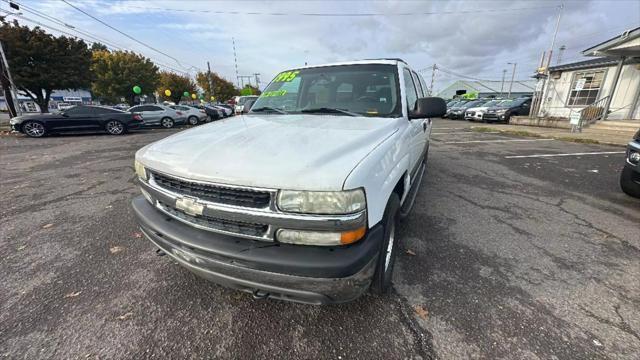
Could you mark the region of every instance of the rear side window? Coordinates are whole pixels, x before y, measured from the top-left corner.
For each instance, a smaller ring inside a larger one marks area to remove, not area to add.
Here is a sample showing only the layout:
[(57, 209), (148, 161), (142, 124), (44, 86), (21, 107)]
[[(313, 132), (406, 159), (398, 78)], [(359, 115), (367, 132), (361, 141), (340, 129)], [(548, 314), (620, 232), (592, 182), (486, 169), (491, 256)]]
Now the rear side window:
[(165, 110), (161, 108), (156, 106), (144, 106), (145, 110), (143, 111), (162, 111)]
[(410, 71), (404, 67), (403, 74), (405, 85), (406, 98), (408, 110), (413, 110), (415, 107), (415, 103), (418, 97), (416, 89)]

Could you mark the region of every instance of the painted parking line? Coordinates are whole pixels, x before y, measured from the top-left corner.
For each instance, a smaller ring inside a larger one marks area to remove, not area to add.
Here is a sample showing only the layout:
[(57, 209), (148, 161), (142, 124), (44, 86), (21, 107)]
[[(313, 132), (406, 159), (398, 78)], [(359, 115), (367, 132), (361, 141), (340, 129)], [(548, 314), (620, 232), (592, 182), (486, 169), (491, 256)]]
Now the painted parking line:
[(593, 155), (602, 155), (621, 154), (625, 154), (625, 151), (611, 151), (607, 152), (590, 152), (572, 153), (550, 154), (541, 154), (525, 155), (505, 156), (505, 158), (533, 158), (556, 157), (576, 156)]
[[(458, 134), (478, 134), (478, 132), (468, 131), (464, 131), (466, 132), (432, 132), (431, 135), (435, 135)], [(501, 132), (484, 132), (482, 133), (489, 134), (498, 134)]]
[(543, 139), (511, 139), (489, 140), (476, 140), (464, 141), (442, 142), (445, 144), (454, 144), (475, 143), (492, 143), (513, 142), (525, 142), (546, 141), (552, 141), (556, 139), (551, 139), (545, 138)]

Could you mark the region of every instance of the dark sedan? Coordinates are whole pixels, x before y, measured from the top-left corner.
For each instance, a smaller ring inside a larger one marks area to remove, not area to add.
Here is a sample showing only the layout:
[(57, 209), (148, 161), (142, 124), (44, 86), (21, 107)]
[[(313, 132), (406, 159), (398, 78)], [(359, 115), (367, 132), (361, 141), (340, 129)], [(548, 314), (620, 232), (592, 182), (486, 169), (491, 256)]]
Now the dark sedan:
[(31, 137), (41, 137), (50, 133), (73, 132), (88, 132), (105, 131), (112, 135), (121, 135), (132, 129), (139, 129), (144, 123), (140, 114), (128, 112), (106, 107), (98, 106), (76, 106), (62, 112), (54, 114), (49, 114), (25, 115), (12, 118), (10, 122), (12, 129), (23, 133)]
[(474, 107), (480, 106), (488, 101), (486, 100), (474, 100), (458, 104), (451, 108), (448, 114), (448, 118), (453, 119), (464, 119), (464, 115), (467, 109)]
[(497, 106), (488, 109), (483, 116), (483, 121), (490, 122), (495, 122), (499, 121), (503, 122), (508, 123), (511, 116), (529, 115), (531, 103), (531, 98), (520, 98), (509, 101), (505, 101), (501, 103)]
[(640, 128), (634, 136), (633, 140), (628, 144), (626, 154), (626, 163), (620, 175), (620, 186), (625, 193), (631, 196), (640, 198)]

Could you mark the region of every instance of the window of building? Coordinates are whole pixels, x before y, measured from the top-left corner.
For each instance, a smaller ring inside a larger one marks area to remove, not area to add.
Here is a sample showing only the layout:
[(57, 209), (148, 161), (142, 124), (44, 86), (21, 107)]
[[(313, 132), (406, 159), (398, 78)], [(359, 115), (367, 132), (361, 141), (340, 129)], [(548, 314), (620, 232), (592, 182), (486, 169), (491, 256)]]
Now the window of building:
[(591, 70), (587, 71), (575, 72), (572, 82), (567, 106), (586, 106), (595, 102), (598, 98), (606, 70)]

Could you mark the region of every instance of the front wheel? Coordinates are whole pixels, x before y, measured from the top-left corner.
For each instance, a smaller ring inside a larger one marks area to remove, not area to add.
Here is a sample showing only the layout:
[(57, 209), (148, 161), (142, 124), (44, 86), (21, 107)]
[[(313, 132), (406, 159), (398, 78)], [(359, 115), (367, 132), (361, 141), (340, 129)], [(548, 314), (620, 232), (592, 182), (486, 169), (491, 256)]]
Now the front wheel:
[(168, 117), (164, 117), (166, 118), (162, 118), (161, 122), (161, 126), (165, 128), (172, 128), (174, 125), (174, 120)]
[(400, 203), (398, 195), (393, 193), (388, 201), (383, 220), (384, 232), (384, 236), (381, 248), (379, 253), (375, 271), (371, 285), (371, 291), (375, 294), (383, 294), (388, 293), (392, 283), (392, 277), (397, 251), (398, 242), (396, 236), (397, 215)]
[(105, 126), (105, 128), (108, 133), (112, 135), (120, 135), (124, 134), (126, 129), (125, 128), (124, 124), (119, 121), (115, 120), (110, 120)]
[(199, 120), (198, 117), (194, 116), (190, 116), (188, 119), (188, 122), (189, 124), (194, 126), (198, 124)]
[(22, 126), (22, 130), (27, 136), (37, 138), (44, 136), (46, 132), (44, 125), (42, 123), (34, 121), (26, 121)]
[(634, 197), (640, 198), (640, 182), (634, 181), (634, 175), (636, 179), (640, 180), (640, 174), (634, 174), (634, 171), (629, 166), (625, 166), (622, 171), (620, 177), (620, 186), (623, 191), (628, 195)]

